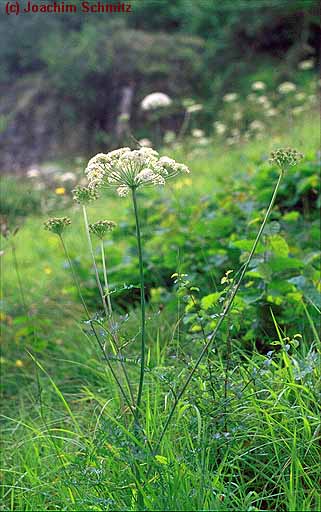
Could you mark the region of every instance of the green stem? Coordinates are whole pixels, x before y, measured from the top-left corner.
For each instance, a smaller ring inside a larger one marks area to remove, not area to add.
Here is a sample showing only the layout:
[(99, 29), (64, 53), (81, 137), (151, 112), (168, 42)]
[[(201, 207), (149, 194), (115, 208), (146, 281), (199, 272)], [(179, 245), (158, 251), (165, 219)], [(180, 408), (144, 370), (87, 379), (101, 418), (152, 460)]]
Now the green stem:
[(99, 277), (98, 269), (96, 263), (92, 244), (89, 229), (88, 219), (86, 209), (84, 205), (82, 206), (84, 219), (86, 233), (89, 247), (92, 259), (94, 269), (96, 278), (97, 286), (98, 287), (102, 302), (105, 314), (108, 319), (108, 315), (109, 317), (106, 301)]
[[(240, 275), (240, 277), (237, 283), (233, 288), (230, 296), (226, 304), (215, 328), (207, 343), (204, 346), (199, 356), (174, 402), (172, 408), (166, 421), (157, 444), (154, 451), (154, 455), (158, 451), (164, 436), (169, 426), (177, 406), (184, 394), (188, 386), (204, 356), (215, 339), (218, 332), (230, 309), (246, 272), (254, 254), (263, 231), (274, 204), (275, 200), (283, 175), (283, 170), (281, 170), (278, 180), (275, 186), (273, 194), (263, 221), (246, 262)], [(151, 466), (147, 472), (147, 479), (150, 472)]]
[(103, 268), (104, 281), (107, 298), (107, 303), (110, 317), (113, 322), (113, 314), (111, 301), (110, 297), (110, 293), (108, 281), (106, 265), (106, 261), (104, 247), (103, 240), (101, 240), (101, 253)]
[(136, 193), (136, 189), (132, 187), (132, 196), (135, 216), (137, 245), (139, 262), (140, 282), (141, 315), (141, 353), (140, 376), (139, 385), (136, 405), (136, 409), (137, 417), (139, 414), (139, 410), (141, 402), (142, 396), (144, 378), (145, 364), (145, 298), (144, 277), (143, 262), (142, 251), (141, 236), (139, 218), (137, 203)]

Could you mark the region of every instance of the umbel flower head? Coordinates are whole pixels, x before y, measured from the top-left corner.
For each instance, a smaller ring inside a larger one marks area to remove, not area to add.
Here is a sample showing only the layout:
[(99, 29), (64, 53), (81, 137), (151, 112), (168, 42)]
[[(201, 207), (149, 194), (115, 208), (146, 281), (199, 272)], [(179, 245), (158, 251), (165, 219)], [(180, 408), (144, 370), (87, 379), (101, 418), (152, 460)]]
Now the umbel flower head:
[(116, 227), (116, 223), (112, 221), (106, 220), (101, 220), (89, 225), (89, 231), (102, 240), (105, 237), (106, 233), (111, 231)]
[(57, 217), (56, 217), (48, 219), (44, 224), (45, 229), (54, 233), (60, 236), (61, 236), (66, 226), (70, 225), (71, 224), (71, 220), (67, 217), (63, 217), (59, 218)]
[(165, 181), (181, 173), (189, 173), (189, 169), (186, 165), (178, 163), (174, 160), (166, 156), (160, 157), (157, 151), (144, 147), (134, 151), (127, 147), (104, 154), (100, 153), (93, 157), (89, 162), (85, 171), (90, 187), (99, 187), (106, 186), (117, 187), (118, 196), (126, 196), (131, 189), (136, 189), (142, 186), (146, 186), (165, 185)]
[(86, 204), (97, 199), (98, 199), (99, 196), (97, 191), (95, 187), (77, 186), (76, 188), (72, 190), (73, 196), (73, 198), (77, 203), (82, 204)]
[(304, 155), (295, 149), (289, 148), (281, 148), (271, 152), (269, 162), (272, 164), (276, 164), (282, 171), (289, 167), (294, 166), (301, 161)]
[(147, 110), (152, 110), (169, 106), (172, 102), (171, 98), (167, 95), (163, 93), (159, 92), (155, 92), (148, 95), (142, 100), (141, 105), (142, 110), (149, 111)]

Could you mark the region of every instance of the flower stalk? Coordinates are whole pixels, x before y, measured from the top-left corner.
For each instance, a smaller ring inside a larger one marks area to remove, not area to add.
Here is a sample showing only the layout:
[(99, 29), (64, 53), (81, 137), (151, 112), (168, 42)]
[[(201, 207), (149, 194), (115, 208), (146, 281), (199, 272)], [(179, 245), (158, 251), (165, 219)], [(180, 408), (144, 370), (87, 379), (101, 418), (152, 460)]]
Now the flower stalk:
[(135, 217), (136, 231), (137, 246), (139, 262), (140, 284), (141, 315), (141, 351), (140, 372), (140, 376), (138, 392), (136, 404), (136, 411), (138, 417), (141, 403), (143, 389), (145, 366), (145, 325), (146, 321), (145, 314), (145, 297), (144, 276), (143, 261), (142, 250), (141, 235), (139, 217), (136, 192), (136, 190), (133, 186), (132, 191), (132, 197)]
[(105, 315), (108, 319), (109, 315), (108, 310), (104, 293), (101, 284), (100, 280), (97, 266), (94, 253), (91, 239), (89, 230), (89, 226), (87, 214), (85, 205), (83, 204), (82, 206), (84, 219), (85, 229), (88, 242), (89, 249), (91, 254), (97, 285), (101, 298), (102, 304), (104, 309)]

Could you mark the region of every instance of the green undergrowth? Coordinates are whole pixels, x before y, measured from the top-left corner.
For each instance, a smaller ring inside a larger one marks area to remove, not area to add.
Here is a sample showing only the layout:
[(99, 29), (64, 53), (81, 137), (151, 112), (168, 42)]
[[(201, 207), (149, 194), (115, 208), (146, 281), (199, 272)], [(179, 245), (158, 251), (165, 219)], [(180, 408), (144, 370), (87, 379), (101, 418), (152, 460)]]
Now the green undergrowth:
[[(213, 145), (195, 156), (189, 147), (177, 149), (173, 156), (189, 165), (191, 174), (157, 190), (139, 194), (146, 276), (147, 322), (147, 355), (144, 398), (145, 440), (134, 434), (129, 408), (122, 401), (114, 382), (102, 359), (87, 324), (58, 238), (42, 229), (48, 213), (36, 209), (33, 216), (16, 208), (9, 228), (21, 227), (13, 239), (21, 286), (18, 282), (13, 250), (8, 240), (3, 240), (2, 319), (2, 456), (1, 460), (2, 510), (137, 510), (137, 484), (146, 510), (246, 510), (315, 511), (321, 508), (319, 478), (320, 444), (320, 350), (319, 327), (320, 304), (318, 155), (317, 150), (318, 125), (309, 117), (304, 124), (289, 133), (279, 134), (232, 149)], [(138, 320), (139, 283), (134, 234), (134, 222), (129, 202), (109, 191), (88, 210), (90, 220), (111, 219), (119, 225), (105, 245), (110, 271), (110, 284), (122, 341), (128, 345), (124, 362), (136, 387), (139, 377)], [(267, 207), (277, 174), (267, 161), (270, 150), (283, 145), (294, 146), (305, 154), (304, 160), (285, 175), (272, 214), (226, 323), (194, 376), (157, 453), (151, 455), (147, 442), (155, 447), (171, 405), (216, 322), (227, 288), (246, 260)], [(55, 202), (52, 214), (72, 218), (65, 240), (91, 314), (100, 311), (80, 210), (67, 199), (60, 210)], [(111, 359), (112, 366), (119, 372), (119, 361)]]

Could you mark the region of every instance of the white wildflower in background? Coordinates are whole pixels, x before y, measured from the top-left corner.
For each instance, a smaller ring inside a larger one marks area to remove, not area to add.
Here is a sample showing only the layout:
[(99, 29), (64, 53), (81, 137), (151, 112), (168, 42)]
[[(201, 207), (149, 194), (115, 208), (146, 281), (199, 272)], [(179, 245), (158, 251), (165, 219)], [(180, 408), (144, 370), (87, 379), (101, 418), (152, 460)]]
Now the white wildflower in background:
[(141, 147), (152, 147), (152, 143), (149, 139), (145, 138), (143, 138), (138, 141), (138, 142)]
[(205, 137), (202, 137), (197, 139), (197, 144), (201, 146), (205, 146), (209, 144), (209, 139)]
[(267, 108), (269, 108), (271, 104), (270, 103), (269, 99), (265, 96), (261, 96), (257, 98), (257, 103)]
[(142, 110), (148, 111), (149, 110), (153, 110), (159, 108), (167, 107), (167, 106), (171, 105), (172, 101), (169, 96), (163, 93), (159, 92), (155, 92), (148, 95), (142, 100), (141, 105)]
[(265, 114), (266, 114), (266, 116), (270, 117), (274, 117), (278, 115), (279, 111), (275, 108), (271, 108), (267, 110)]
[(100, 187), (105, 186), (116, 187), (119, 196), (123, 197), (127, 195), (131, 189), (136, 189), (142, 186), (152, 185), (164, 185), (167, 180), (181, 173), (189, 173), (189, 169), (186, 165), (178, 163), (174, 160), (166, 156), (160, 157), (156, 151), (150, 148), (142, 148), (135, 150), (125, 147), (106, 154), (101, 153), (93, 157), (89, 162), (85, 171), (90, 187)]
[(199, 104), (192, 104), (188, 106), (187, 105), (186, 111), (189, 113), (193, 113), (198, 112), (202, 110), (203, 110), (203, 105)]
[(127, 113), (123, 113), (119, 115), (117, 119), (118, 119), (119, 122), (123, 123), (127, 123), (130, 119), (130, 115)]
[(305, 110), (303, 106), (297, 106), (292, 109), (292, 114), (295, 116), (300, 115)]
[(66, 173), (61, 174), (59, 178), (61, 182), (75, 181), (76, 179), (76, 175), (74, 173), (70, 172), (66, 172)]
[(229, 145), (233, 145), (237, 143), (239, 141), (236, 138), (232, 137), (228, 137), (226, 140), (226, 144)]
[(238, 138), (240, 135), (240, 130), (237, 128), (235, 128), (231, 130), (231, 133), (233, 137)]
[(242, 118), (243, 117), (243, 113), (240, 111), (236, 111), (233, 115), (232, 117), (234, 121), (240, 121)]
[(176, 135), (174, 131), (170, 130), (169, 130), (165, 132), (164, 137), (164, 143), (166, 144), (170, 144), (174, 142), (176, 138)]
[(306, 94), (304, 92), (300, 92), (296, 94), (294, 95), (296, 96), (294, 96), (297, 101), (304, 101), (302, 100), (306, 99)]
[(308, 59), (303, 61), (302, 61), (298, 64), (298, 68), (301, 70), (309, 70), (314, 68), (314, 60), (312, 59)]
[(249, 126), (250, 130), (257, 131), (261, 131), (265, 129), (265, 124), (258, 120), (255, 120), (251, 122)]
[(257, 81), (251, 84), (253, 85), (251, 86), (252, 90), (257, 91), (261, 91), (266, 89), (266, 84), (264, 82), (260, 81)]
[(228, 103), (236, 101), (238, 97), (238, 94), (236, 93), (228, 93), (223, 96), (223, 101)]
[(284, 82), (280, 84), (278, 88), (279, 93), (283, 94), (287, 94), (296, 90), (296, 86), (294, 83), (290, 82)]
[(40, 176), (41, 175), (40, 171), (36, 168), (32, 168), (28, 170), (26, 174), (28, 178), (36, 178)]
[(204, 137), (204, 131), (200, 129), (193, 129), (192, 132), (192, 136), (196, 138), (199, 138)]
[(313, 103), (317, 100), (317, 96), (312, 94), (310, 95), (308, 95), (307, 100), (311, 102), (312, 103)]
[(218, 121), (216, 122), (214, 122), (214, 126), (215, 130), (218, 135), (222, 135), (226, 132), (227, 128), (226, 125)]

